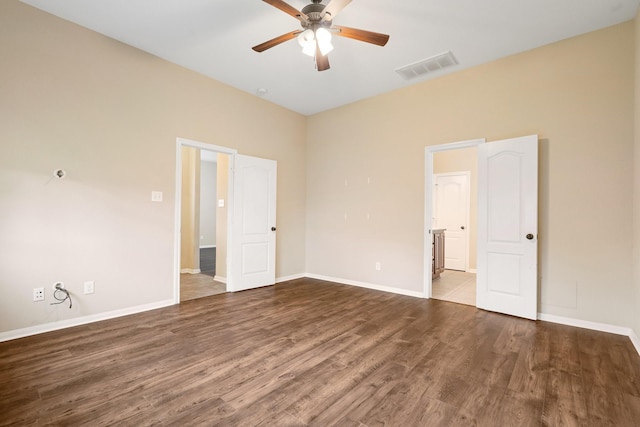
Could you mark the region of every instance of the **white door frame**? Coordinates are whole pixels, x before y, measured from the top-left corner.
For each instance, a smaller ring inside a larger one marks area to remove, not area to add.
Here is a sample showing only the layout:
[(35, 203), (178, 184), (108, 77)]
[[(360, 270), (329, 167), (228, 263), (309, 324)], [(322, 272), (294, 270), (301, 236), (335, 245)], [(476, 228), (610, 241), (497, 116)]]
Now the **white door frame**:
[(434, 153), (439, 152), (465, 148), (475, 147), (486, 142), (486, 138), (478, 139), (450, 143), (430, 146), (425, 147), (425, 199), (424, 222), (425, 226), (424, 231), (424, 263), (423, 298), (431, 298), (432, 294), (432, 247), (432, 237), (431, 233), (432, 225), (433, 203), (433, 167)]
[[(232, 218), (233, 212), (233, 179), (232, 166), (235, 161), (235, 156), (238, 150), (182, 138), (176, 138), (176, 179), (175, 208), (174, 239), (174, 285), (173, 300), (174, 304), (180, 304), (180, 268), (181, 252), (180, 248), (181, 238), (181, 214), (182, 192), (182, 147), (190, 147), (225, 154), (230, 156), (228, 176), (228, 191), (227, 200), (228, 218)], [(227, 272), (227, 286), (232, 286), (233, 277), (230, 273), (231, 259), (231, 253), (227, 250), (226, 270)], [(232, 224), (229, 219), (227, 222), (227, 249), (232, 241)]]

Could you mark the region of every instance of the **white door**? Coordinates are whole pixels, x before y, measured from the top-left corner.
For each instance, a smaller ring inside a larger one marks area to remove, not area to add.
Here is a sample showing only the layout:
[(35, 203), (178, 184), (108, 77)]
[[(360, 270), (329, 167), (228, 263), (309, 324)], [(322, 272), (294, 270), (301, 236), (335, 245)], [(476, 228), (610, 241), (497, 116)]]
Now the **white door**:
[(536, 320), (537, 314), (537, 247), (538, 145), (537, 134), (478, 145), (478, 255), (477, 278), (477, 306), (483, 309)]
[(445, 229), (445, 269), (466, 271), (467, 267), (468, 239), (469, 186), (470, 176), (468, 172), (435, 174), (435, 222), (434, 229)]
[(233, 236), (231, 260), (231, 276), (230, 291), (237, 291), (275, 284), (276, 194), (276, 161), (241, 155), (236, 155), (233, 170), (234, 206), (233, 213)]

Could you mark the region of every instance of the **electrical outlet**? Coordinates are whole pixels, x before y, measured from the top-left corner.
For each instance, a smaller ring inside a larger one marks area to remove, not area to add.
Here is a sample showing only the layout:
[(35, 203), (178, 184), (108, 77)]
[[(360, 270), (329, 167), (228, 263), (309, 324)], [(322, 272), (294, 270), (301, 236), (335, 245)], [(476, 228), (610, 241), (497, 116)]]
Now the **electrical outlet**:
[(93, 294), (94, 292), (94, 281), (88, 281), (84, 282), (84, 294)]
[(41, 288), (34, 288), (33, 291), (33, 301), (43, 301), (45, 298), (45, 290), (42, 286)]
[(381, 269), (381, 264), (380, 262), (376, 262), (375, 265), (375, 269), (376, 271), (380, 271)]

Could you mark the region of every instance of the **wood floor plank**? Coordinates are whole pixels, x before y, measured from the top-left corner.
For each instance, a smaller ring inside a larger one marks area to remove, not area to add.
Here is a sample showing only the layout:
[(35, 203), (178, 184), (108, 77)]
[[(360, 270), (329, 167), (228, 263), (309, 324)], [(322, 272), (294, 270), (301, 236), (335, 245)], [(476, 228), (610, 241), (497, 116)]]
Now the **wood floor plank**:
[[(256, 387), (252, 385), (247, 389), (235, 391), (222, 397), (230, 404), (238, 409), (270, 408), (294, 414), (297, 418), (307, 423), (314, 419), (337, 399), (344, 394), (344, 390), (357, 384), (377, 370), (382, 368), (386, 362), (396, 350), (393, 344), (371, 351), (371, 347), (357, 346), (359, 342), (368, 341), (359, 337), (359, 341), (342, 348), (340, 352), (327, 358), (320, 351), (312, 364), (306, 364), (311, 368), (305, 371), (303, 366), (298, 365), (297, 372), (292, 372), (286, 383), (277, 388), (267, 389), (271, 392), (265, 395), (263, 389), (256, 393)], [(344, 363), (344, 355), (347, 351), (352, 356), (348, 363)], [(237, 421), (233, 419), (228, 421), (232, 425)]]
[(382, 400), (389, 392), (405, 375), (407, 371), (406, 367), (393, 363), (389, 363), (374, 372), (363, 381), (353, 386), (348, 392), (349, 399), (339, 399), (334, 401), (324, 410), (319, 415), (309, 422), (309, 425), (322, 426), (328, 426), (333, 425), (338, 426), (355, 424), (381, 402)]
[(623, 396), (630, 415), (629, 415), (631, 419), (636, 421), (640, 420), (640, 397), (624, 393)]
[(418, 387), (407, 379), (396, 385), (385, 397), (381, 404), (368, 413), (361, 421), (368, 427), (381, 426), (396, 426), (449, 425), (456, 414), (456, 408), (438, 400), (431, 398)]
[(554, 368), (550, 370), (544, 402), (542, 418), (542, 422), (544, 426), (574, 426), (587, 425), (589, 420), (582, 378), (578, 375)]
[(445, 301), (425, 300), (311, 279), (300, 279), (265, 288), (211, 296), (156, 310), (0, 343), (0, 426), (65, 425), (171, 426), (175, 425), (246, 426), (352, 426), (356, 427), (434, 425), (471, 426), (533, 425), (640, 426), (640, 357), (627, 337), (511, 317)]
[(585, 395), (589, 422), (594, 425), (613, 426), (624, 426), (633, 427), (638, 425), (639, 418), (634, 418), (633, 408), (628, 406), (627, 396), (618, 389), (593, 385), (587, 385), (585, 388)]
[[(339, 362), (333, 366), (338, 367), (340, 376), (328, 377), (322, 387), (317, 387), (315, 378), (311, 377), (307, 378), (304, 385), (298, 389), (300, 393), (294, 400), (285, 410), (304, 422), (308, 424), (320, 416), (345, 395), (350, 395), (351, 391), (381, 370), (393, 359), (393, 355), (399, 350), (392, 344), (372, 352), (368, 350), (355, 354), (349, 364), (344, 365)], [(399, 342), (394, 345), (403, 345)], [(335, 361), (335, 358), (329, 359)]]

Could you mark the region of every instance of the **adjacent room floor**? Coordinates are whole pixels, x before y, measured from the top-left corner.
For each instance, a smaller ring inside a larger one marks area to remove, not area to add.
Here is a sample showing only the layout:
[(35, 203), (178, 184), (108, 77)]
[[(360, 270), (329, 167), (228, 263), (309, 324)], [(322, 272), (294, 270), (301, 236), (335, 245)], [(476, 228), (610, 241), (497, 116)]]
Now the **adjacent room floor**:
[(185, 301), (204, 297), (218, 294), (226, 292), (226, 284), (221, 282), (215, 281), (213, 277), (205, 274), (187, 274), (180, 274), (180, 300)]
[(216, 272), (216, 247), (211, 248), (200, 248), (200, 274), (181, 274), (180, 279), (180, 301), (186, 301), (227, 292), (226, 291), (226, 284), (215, 280)]
[(451, 270), (445, 270), (439, 278), (432, 280), (432, 298), (474, 306), (476, 305), (476, 275), (473, 273), (469, 273), (461, 271)]

